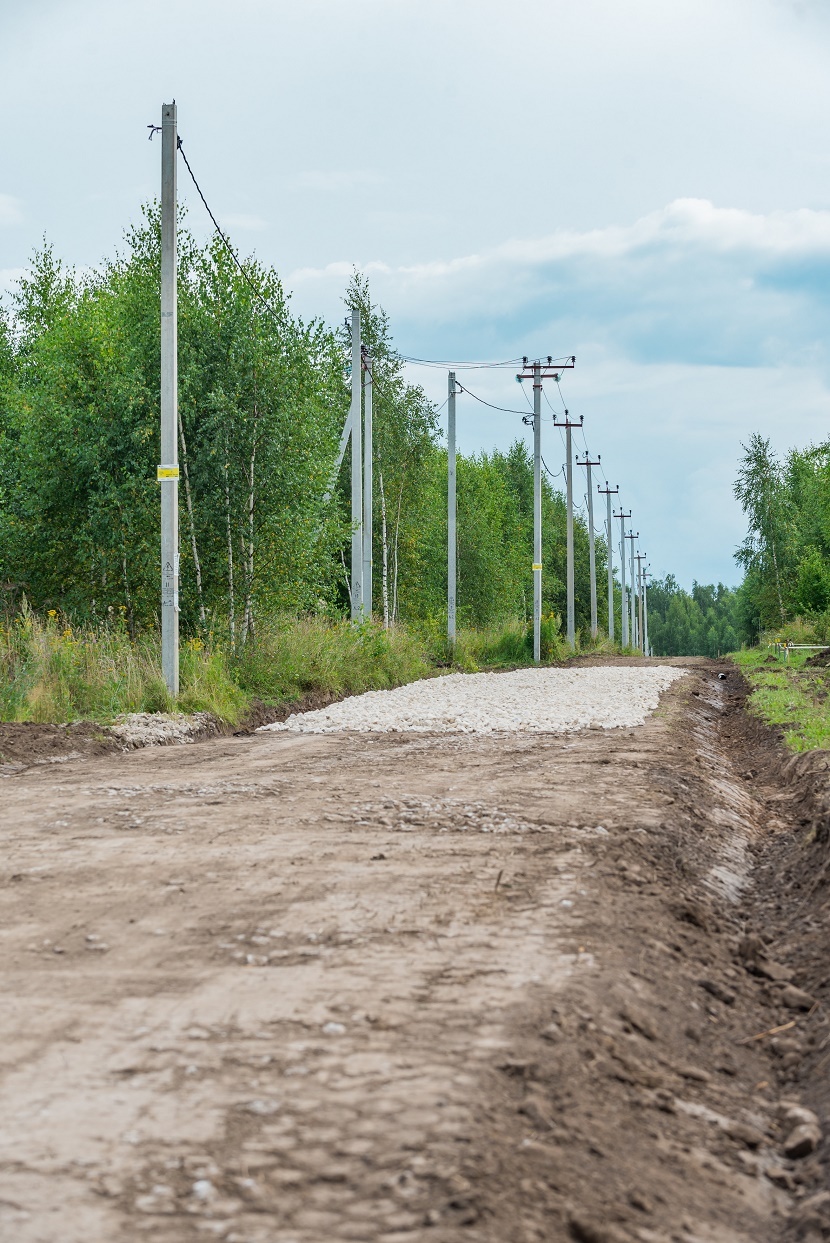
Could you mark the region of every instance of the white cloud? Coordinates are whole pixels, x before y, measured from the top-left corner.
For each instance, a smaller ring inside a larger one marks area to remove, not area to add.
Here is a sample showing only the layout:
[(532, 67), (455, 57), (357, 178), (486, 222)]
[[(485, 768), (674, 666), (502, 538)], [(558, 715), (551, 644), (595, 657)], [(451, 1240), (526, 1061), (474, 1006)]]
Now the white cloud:
[[(480, 253), (395, 267), (379, 261), (368, 262), (363, 270), (374, 275), (416, 283), (428, 283), (491, 270), (504, 265), (531, 266), (584, 258), (619, 259), (659, 249), (702, 249), (717, 253), (742, 252), (760, 257), (799, 256), (819, 253), (830, 255), (830, 211), (800, 210), (761, 215), (738, 209), (720, 208), (705, 199), (679, 199), (629, 225), (616, 225), (584, 231), (560, 230), (539, 238), (508, 241)], [(343, 265), (334, 263), (320, 269), (305, 268), (294, 275), (301, 280), (324, 279)]]
[[(561, 229), (540, 237), (509, 240), (477, 253), (398, 266), (375, 260), (361, 264), (376, 297), (391, 314), (399, 335), (421, 338), (421, 351), (433, 350), (439, 356), (481, 354), (481, 339), (514, 340), (518, 352), (571, 353), (578, 340), (591, 340), (625, 352), (638, 361), (670, 361), (724, 365), (772, 364), (788, 354), (811, 355), (815, 363), (825, 356), (830, 329), (830, 212), (804, 209), (763, 214), (716, 206), (705, 199), (679, 199), (630, 223), (582, 231)], [(298, 269), (286, 279), (303, 305), (328, 306), (339, 299), (351, 265), (336, 261), (323, 267)]]
[(15, 225), (23, 222), (24, 218), (20, 201), (11, 195), (0, 193), (0, 227)]

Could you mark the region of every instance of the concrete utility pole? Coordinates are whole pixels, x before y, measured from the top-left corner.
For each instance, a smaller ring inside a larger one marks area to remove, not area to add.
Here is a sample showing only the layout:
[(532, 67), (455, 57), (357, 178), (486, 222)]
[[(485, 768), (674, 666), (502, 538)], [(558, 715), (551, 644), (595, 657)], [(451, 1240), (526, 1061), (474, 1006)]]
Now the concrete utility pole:
[(598, 493), (607, 495), (607, 564), (608, 616), (608, 640), (613, 643), (615, 635), (613, 567), (612, 544), (612, 507), (611, 496), (619, 493), (619, 486), (612, 490), (606, 481), (605, 489), (598, 487)]
[(351, 510), (352, 536), (351, 559), (351, 618), (353, 622), (360, 621), (363, 613), (363, 590), (362, 581), (363, 557), (362, 446), (362, 413), (361, 408), (362, 362), (360, 326), (360, 310), (354, 309), (351, 316)]
[(534, 594), (533, 614), (534, 624), (534, 662), (539, 664), (541, 657), (542, 566), (541, 492), (541, 396), (542, 392), (541, 367), (537, 362), (533, 369), (534, 488), (534, 543), (533, 560)]
[(625, 540), (624, 523), (626, 518), (631, 518), (631, 512), (625, 514), (621, 509), (620, 513), (614, 516), (620, 518), (621, 541), (620, 545), (621, 587), (621, 643), (623, 648), (627, 648), (629, 644), (629, 622), (628, 605), (626, 589), (625, 546)]
[(645, 653), (647, 657), (651, 657), (651, 652), (648, 633), (647, 585), (647, 580), (652, 576), (650, 572), (644, 570), (643, 575), (643, 603)]
[(371, 618), (373, 607), (373, 415), (373, 383), (372, 360), (364, 356), (363, 363), (364, 428), (363, 507), (363, 610), (365, 618)]
[(571, 649), (575, 649), (575, 598), (574, 575), (574, 535), (573, 528), (572, 427), (582, 426), (583, 415), (578, 423), (569, 421), (567, 408), (565, 422), (558, 422), (554, 415), (554, 426), (566, 429), (566, 582), (567, 608), (567, 641)]
[(637, 646), (636, 609), (636, 592), (634, 562), (634, 541), (639, 538), (639, 532), (628, 531), (630, 532), (624, 537), (630, 541), (630, 555), (631, 589), (629, 600), (630, 606), (630, 640), (632, 648)]
[(160, 462), (156, 475), (161, 485), (161, 596), (162, 658), (163, 675), (170, 695), (176, 697), (179, 691), (179, 550), (178, 527), (177, 352), (177, 193), (176, 169), (178, 145), (176, 103), (162, 105), (161, 268), (161, 386)]
[(595, 462), (591, 461), (586, 449), (585, 460), (577, 458), (577, 462), (587, 468), (587, 497), (589, 536), (589, 563), (590, 585), (591, 622), (591, 639), (596, 640), (598, 634), (596, 573), (592, 481), (592, 466), (601, 464), (600, 455)]
[(542, 567), (542, 540), (541, 517), (542, 488), (541, 479), (541, 398), (543, 377), (558, 381), (562, 370), (573, 368), (576, 356), (571, 356), (566, 362), (553, 367), (552, 356), (548, 356), (546, 365), (536, 360), (529, 368), (527, 356), (523, 358), (523, 372), (516, 376), (518, 381), (532, 377), (534, 393), (532, 423), (534, 435), (534, 552), (533, 556), (534, 594), (533, 616), (534, 624), (534, 662), (539, 663), (541, 656)]
[(457, 502), (456, 497), (456, 383), (455, 372), (451, 371), (448, 374), (448, 545), (447, 549), (448, 563), (448, 612), (447, 631), (450, 647), (454, 650), (456, 635), (457, 542), (456, 531)]
[(644, 623), (643, 582), (643, 569), (642, 564), (646, 559), (646, 555), (637, 553), (638, 568), (637, 572), (638, 576), (639, 599), (638, 616), (638, 628), (639, 646), (644, 656), (648, 655), (645, 639)]

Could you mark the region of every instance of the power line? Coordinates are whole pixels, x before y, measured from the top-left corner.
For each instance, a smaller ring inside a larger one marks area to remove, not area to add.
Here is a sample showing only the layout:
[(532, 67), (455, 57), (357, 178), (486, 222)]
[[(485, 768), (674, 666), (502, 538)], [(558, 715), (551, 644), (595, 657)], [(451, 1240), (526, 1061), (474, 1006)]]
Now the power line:
[[(512, 368), (528, 361), (525, 357), (496, 361), (444, 360), (424, 359), (403, 355), (399, 355), (403, 361), (413, 365), (435, 368), (468, 369), (481, 369)], [(545, 365), (550, 366), (560, 363), (564, 366), (573, 356), (562, 356), (558, 358), (548, 358)]]
[(226, 235), (220, 226), (206, 199), (204, 194), (197, 180), (184, 150), (182, 139), (178, 136), (178, 150), (182, 157), (190, 177), (222, 243), (238, 269), (244, 280), (256, 298), (270, 311), (276, 316), (275, 309), (257, 286), (252, 281)]
[(474, 394), (469, 389), (457, 384), (458, 391), (466, 393), (482, 404), (497, 411), (505, 412), (518, 415), (523, 417), (525, 412), (520, 410), (498, 406), (483, 399)]
[(499, 361), (486, 362), (474, 361), (434, 360), (422, 359), (404, 355), (398, 355), (402, 360), (408, 364), (432, 368), (467, 369), (488, 369), (509, 367), (513, 368), (521, 362), (522, 358), (517, 358)]

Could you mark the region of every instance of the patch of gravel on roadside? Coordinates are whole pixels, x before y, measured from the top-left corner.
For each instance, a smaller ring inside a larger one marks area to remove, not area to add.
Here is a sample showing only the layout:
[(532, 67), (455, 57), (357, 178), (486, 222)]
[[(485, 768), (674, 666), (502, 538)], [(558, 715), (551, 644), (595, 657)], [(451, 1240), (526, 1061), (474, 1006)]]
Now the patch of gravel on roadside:
[(123, 715), (110, 728), (111, 733), (117, 737), (124, 748), (129, 749), (151, 746), (185, 744), (218, 733), (217, 719), (209, 712), (198, 712), (190, 715), (140, 712)]
[(492, 734), (501, 733), (570, 733), (589, 728), (613, 729), (641, 725), (658, 705), (661, 692), (687, 671), (674, 666), (624, 667), (524, 669), (508, 673), (453, 674), (415, 682), (392, 690), (368, 692), (312, 712), (291, 715), (287, 720), (262, 726), (258, 732), (273, 731), (331, 733), (340, 731)]

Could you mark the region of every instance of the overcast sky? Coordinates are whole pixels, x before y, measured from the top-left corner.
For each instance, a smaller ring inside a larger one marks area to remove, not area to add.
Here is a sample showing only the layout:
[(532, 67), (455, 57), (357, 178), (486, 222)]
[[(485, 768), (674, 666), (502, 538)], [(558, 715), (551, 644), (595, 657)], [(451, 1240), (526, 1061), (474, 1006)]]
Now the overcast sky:
[[(8, 288), (44, 234), (73, 266), (93, 265), (120, 245), (123, 230), (158, 191), (160, 144), (145, 137), (165, 101), (177, 100), (180, 135), (208, 199), (238, 247), (277, 267), (302, 314), (340, 320), (344, 285), (353, 264), (368, 272), (374, 296), (388, 309), (400, 351), (424, 359), (487, 359), (575, 353), (578, 363), (561, 386), (572, 416), (584, 415), (586, 443), (604, 459), (657, 575), (672, 571), (683, 581), (737, 581), (732, 555), (744, 528), (731, 491), (741, 441), (758, 429), (781, 450), (828, 437), (830, 302), (830, 4), (806, 0), (319, 0), (0, 0), (0, 285)], [(526, 431), (517, 415), (499, 414), (461, 397), (458, 440), (463, 451), (504, 447)], [(458, 375), (480, 397), (518, 410), (526, 403), (511, 371)], [(182, 169), (179, 183), (194, 232), (206, 237), (209, 226)], [(552, 471), (563, 462), (559, 432), (545, 423), (543, 452)], [(447, 393), (442, 371), (411, 369), (440, 404)]]

